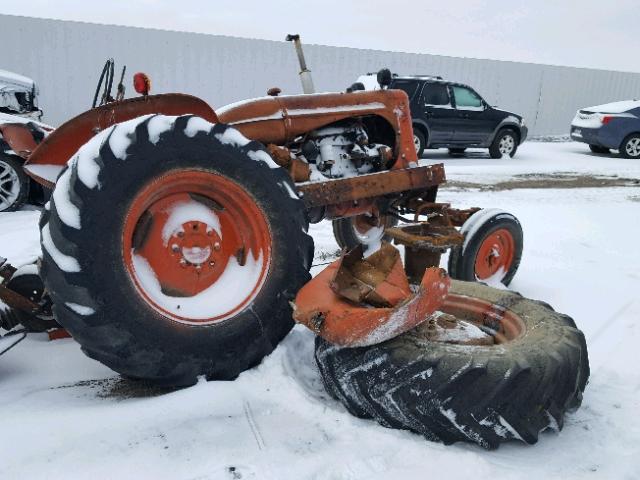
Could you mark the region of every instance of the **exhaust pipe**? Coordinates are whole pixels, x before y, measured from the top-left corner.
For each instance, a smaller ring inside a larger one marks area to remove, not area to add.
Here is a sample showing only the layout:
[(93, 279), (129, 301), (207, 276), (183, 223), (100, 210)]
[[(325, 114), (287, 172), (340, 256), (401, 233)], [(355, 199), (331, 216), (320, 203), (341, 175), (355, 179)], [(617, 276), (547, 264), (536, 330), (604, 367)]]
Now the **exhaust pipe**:
[(311, 94), (315, 93), (315, 90), (311, 75), (311, 71), (307, 69), (306, 63), (299, 34), (288, 34), (286, 37), (286, 41), (293, 41), (294, 43), (300, 66), (300, 71), (299, 73), (304, 95), (305, 94)]

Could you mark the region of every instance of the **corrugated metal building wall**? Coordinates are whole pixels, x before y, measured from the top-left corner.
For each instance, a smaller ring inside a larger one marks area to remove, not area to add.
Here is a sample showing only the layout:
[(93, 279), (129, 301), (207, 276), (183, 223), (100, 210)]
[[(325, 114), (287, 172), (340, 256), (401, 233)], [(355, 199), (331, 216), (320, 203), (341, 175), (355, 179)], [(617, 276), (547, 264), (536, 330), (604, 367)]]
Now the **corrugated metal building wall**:
[[(202, 97), (215, 108), (237, 100), (264, 95), (268, 87), (278, 86), (286, 93), (302, 93), (297, 76), (297, 60), (292, 45), (285, 42), (256, 40), (210, 35), (0, 15), (0, 43), (3, 47), (0, 59), (0, 68), (29, 76), (39, 83), (41, 94), (41, 106), (45, 112), (45, 121), (56, 125), (89, 107), (100, 71), (106, 58), (115, 57), (117, 68), (126, 64), (128, 68), (127, 90), (132, 93), (131, 76), (135, 71), (143, 71), (151, 75), (154, 92), (184, 92)], [(305, 53), (318, 91), (341, 91), (362, 73), (375, 71), (385, 66), (396, 72), (406, 74), (433, 74), (472, 85), (489, 103), (524, 115), (533, 135), (567, 134), (570, 121), (578, 108), (623, 99), (640, 98), (640, 74), (523, 63), (309, 45), (305, 45)]]

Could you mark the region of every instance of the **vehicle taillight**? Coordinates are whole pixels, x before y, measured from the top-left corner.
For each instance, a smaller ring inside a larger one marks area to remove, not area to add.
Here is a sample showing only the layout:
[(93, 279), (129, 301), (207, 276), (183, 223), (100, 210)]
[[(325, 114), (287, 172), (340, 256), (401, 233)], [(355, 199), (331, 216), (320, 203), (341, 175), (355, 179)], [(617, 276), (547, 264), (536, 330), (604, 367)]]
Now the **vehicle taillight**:
[(601, 120), (603, 125), (605, 125), (612, 121), (615, 117), (613, 116), (605, 116), (607, 115), (603, 116)]

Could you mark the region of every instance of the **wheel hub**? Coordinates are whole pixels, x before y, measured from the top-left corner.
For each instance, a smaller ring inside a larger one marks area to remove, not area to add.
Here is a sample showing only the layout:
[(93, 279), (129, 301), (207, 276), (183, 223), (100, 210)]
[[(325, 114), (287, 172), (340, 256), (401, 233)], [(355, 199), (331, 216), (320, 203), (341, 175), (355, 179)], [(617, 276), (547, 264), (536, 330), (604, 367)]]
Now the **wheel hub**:
[(626, 148), (626, 152), (629, 156), (634, 157), (639, 157), (640, 155), (640, 138), (633, 138), (627, 143)]
[(231, 317), (247, 305), (258, 292), (268, 273), (271, 255), (271, 236), (265, 215), (252, 196), (236, 183), (220, 175), (206, 172), (188, 170), (175, 172), (160, 178), (143, 189), (133, 201), (126, 219), (123, 237), (123, 255), (127, 271), (145, 302), (164, 316), (182, 323), (203, 325), (218, 322)]
[(221, 244), (221, 238), (212, 226), (199, 221), (187, 222), (174, 231), (168, 241), (167, 247), (172, 258), (182, 267), (195, 269), (199, 271), (203, 269), (210, 269), (214, 267), (216, 263), (222, 261)]
[(515, 145), (515, 141), (513, 137), (509, 135), (507, 135), (502, 138), (499, 143), (499, 150), (502, 155), (510, 155), (513, 150)]
[(500, 229), (491, 233), (485, 238), (480, 247), (476, 258), (475, 267), (476, 277), (480, 280), (486, 280), (495, 276), (500, 276), (496, 279), (500, 281), (504, 278), (511, 267), (515, 256), (515, 241), (511, 233), (506, 229)]

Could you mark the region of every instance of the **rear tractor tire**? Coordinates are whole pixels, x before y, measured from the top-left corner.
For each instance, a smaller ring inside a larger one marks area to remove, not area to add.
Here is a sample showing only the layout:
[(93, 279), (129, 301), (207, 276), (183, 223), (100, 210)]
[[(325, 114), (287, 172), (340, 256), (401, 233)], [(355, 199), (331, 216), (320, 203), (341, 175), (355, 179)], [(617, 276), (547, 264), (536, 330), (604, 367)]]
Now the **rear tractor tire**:
[(193, 385), (201, 375), (209, 379), (232, 379), (270, 353), (293, 326), (290, 303), (299, 289), (310, 277), (308, 272), (313, 255), (313, 240), (306, 234), (308, 227), (304, 207), (287, 172), (277, 166), (258, 142), (250, 142), (237, 131), (223, 124), (214, 125), (194, 116), (169, 117), (158, 115), (142, 117), (106, 129), (84, 146), (61, 175), (40, 225), (43, 255), (41, 274), (54, 303), (54, 316), (81, 345), (85, 353), (123, 375), (175, 387)]
[[(317, 336), (315, 355), (325, 388), (356, 417), (373, 419), (385, 427), (414, 431), (429, 440), (449, 444), (460, 441), (472, 442), (488, 449), (495, 449), (503, 442), (516, 439), (529, 444), (537, 443), (539, 432), (548, 429), (561, 430), (565, 413), (579, 408), (589, 375), (589, 366), (585, 337), (568, 316), (556, 312), (546, 304), (524, 298), (517, 293), (493, 288), (478, 283), (453, 281), (438, 322), (427, 321), (416, 328), (391, 340), (370, 347), (340, 348)], [(450, 326), (435, 336), (436, 324), (442, 321)]]
[(465, 236), (463, 246), (452, 248), (449, 256), (448, 270), (451, 277), (459, 280), (474, 281), (480, 281), (494, 283), (498, 282), (508, 286), (517, 272), (521, 259), (523, 247), (523, 235), (522, 228), (516, 217), (509, 213), (498, 209), (485, 209), (477, 212), (467, 219), (459, 231)]

